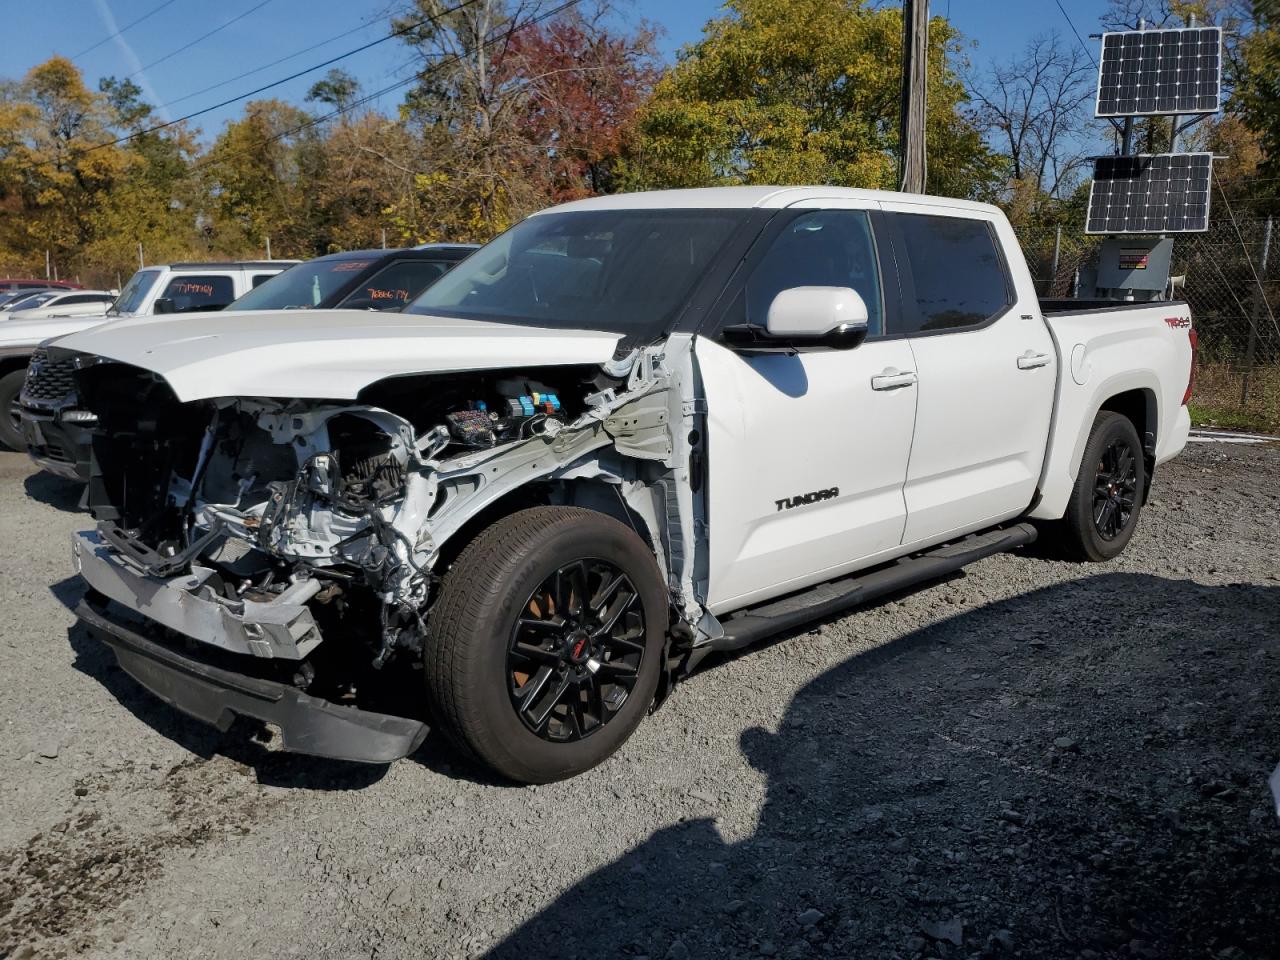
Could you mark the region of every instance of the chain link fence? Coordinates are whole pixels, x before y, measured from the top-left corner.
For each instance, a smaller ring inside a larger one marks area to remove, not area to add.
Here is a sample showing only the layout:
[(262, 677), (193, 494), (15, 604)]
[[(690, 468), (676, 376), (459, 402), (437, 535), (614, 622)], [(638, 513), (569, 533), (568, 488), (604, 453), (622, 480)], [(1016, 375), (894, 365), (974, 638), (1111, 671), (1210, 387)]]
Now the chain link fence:
[[(1263, 427), (1280, 430), (1280, 225), (1267, 218), (1234, 219), (1219, 215), (1207, 232), (1176, 236), (1171, 273), (1177, 282), (1174, 295), (1189, 302), (1199, 341), (1200, 364), (1197, 408), (1205, 417), (1227, 425)], [(1024, 252), (1042, 297), (1076, 296), (1079, 271), (1095, 262), (1103, 238), (1084, 235), (1081, 223), (1068, 221), (1060, 223), (1030, 223), (1018, 229)], [(1080, 289), (1077, 294), (1087, 298), (1093, 291)]]

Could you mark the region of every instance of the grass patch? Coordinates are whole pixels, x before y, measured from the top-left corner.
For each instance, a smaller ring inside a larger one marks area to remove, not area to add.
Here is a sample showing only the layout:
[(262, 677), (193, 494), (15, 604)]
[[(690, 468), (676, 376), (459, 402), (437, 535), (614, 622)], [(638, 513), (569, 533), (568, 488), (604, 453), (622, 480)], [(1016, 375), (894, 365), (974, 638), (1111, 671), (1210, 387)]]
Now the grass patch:
[(1258, 366), (1247, 372), (1241, 368), (1221, 363), (1204, 363), (1198, 367), (1195, 391), (1189, 409), (1194, 425), (1280, 434), (1280, 365)]

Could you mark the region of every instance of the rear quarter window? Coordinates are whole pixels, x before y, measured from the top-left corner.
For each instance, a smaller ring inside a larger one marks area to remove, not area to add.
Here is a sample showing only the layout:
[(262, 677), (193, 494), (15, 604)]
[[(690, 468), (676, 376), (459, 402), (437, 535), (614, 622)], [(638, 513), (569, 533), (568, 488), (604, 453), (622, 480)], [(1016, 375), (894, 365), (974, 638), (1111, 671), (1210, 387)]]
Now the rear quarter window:
[(985, 220), (934, 215), (898, 213), (891, 215), (900, 248), (909, 268), (909, 282), (904, 285), (904, 307), (900, 332), (908, 334), (942, 332), (982, 326), (1004, 311), (1013, 301), (1007, 270), (990, 224)]

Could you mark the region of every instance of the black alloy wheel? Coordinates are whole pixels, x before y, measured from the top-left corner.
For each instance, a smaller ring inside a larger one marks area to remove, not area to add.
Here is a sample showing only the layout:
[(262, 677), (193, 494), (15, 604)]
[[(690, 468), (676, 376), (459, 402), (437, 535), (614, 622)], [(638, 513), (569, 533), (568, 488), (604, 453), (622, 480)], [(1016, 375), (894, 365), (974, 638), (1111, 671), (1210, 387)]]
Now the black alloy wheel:
[(603, 513), (574, 506), (547, 505), (528, 508), (497, 520), (477, 534), (447, 568), (433, 611), (422, 663), (435, 726), (463, 752), (509, 780), (542, 784), (574, 776), (606, 760), (631, 736), (652, 705), (663, 668), (671, 603), (668, 585), (652, 548), (632, 526)]
[(635, 687), (645, 654), (646, 623), (639, 593), (628, 576), (609, 560), (581, 559), (557, 569), (531, 593), (512, 629), (507, 661), (511, 703), (524, 726), (544, 740), (560, 743), (578, 741), (595, 733), (616, 717)]
[(1147, 465), (1137, 427), (1128, 417), (1105, 409), (1096, 416), (1086, 443), (1064, 515), (1060, 521), (1040, 524), (1048, 549), (1070, 559), (1095, 562), (1111, 559), (1123, 551), (1136, 530), (1148, 481)]
[(1112, 438), (1103, 451), (1094, 477), (1093, 516), (1096, 530), (1103, 540), (1112, 541), (1127, 527), (1132, 516), (1138, 493), (1137, 456), (1125, 438)]

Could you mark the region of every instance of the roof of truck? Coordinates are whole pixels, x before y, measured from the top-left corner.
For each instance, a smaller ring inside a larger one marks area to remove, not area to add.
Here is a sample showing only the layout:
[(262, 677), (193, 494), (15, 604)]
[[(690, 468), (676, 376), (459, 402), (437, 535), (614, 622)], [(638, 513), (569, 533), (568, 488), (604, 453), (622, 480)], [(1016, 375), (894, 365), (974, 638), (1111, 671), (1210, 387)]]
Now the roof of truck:
[(805, 200), (850, 200), (909, 203), (994, 213), (998, 210), (991, 205), (959, 199), (874, 190), (821, 186), (733, 186), (725, 187), (667, 190), (614, 194), (575, 201), (551, 208), (544, 212), (617, 209), (673, 209), (782, 208)]
[(188, 261), (151, 265), (145, 269), (241, 269), (286, 268), (300, 262), (292, 259), (275, 259), (273, 260), (241, 261)]

